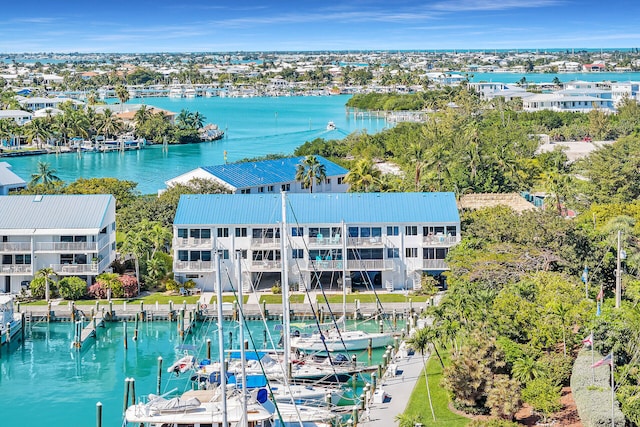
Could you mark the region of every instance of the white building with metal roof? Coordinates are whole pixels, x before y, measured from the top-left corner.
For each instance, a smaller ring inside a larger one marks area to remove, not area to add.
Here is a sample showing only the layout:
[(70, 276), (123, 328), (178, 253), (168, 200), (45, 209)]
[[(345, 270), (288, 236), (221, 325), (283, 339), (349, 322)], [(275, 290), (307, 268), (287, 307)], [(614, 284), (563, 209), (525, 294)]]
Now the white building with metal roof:
[(0, 290), (9, 293), (17, 293), (33, 279), (36, 272), (43, 268), (52, 268), (58, 276), (77, 276), (83, 278), (90, 284), (97, 275), (105, 271), (115, 259), (116, 247), (115, 198), (111, 195), (18, 195), (14, 196), (0, 196), (0, 252), (2, 259), (0, 266)]
[(6, 162), (0, 162), (0, 195), (7, 195), (9, 191), (22, 189), (26, 188), (27, 184), (22, 178), (13, 172), (10, 164)]
[[(241, 194), (253, 194), (278, 193), (285, 191), (293, 193), (311, 191), (296, 179), (297, 166), (306, 158), (304, 156), (294, 157), (250, 162), (234, 163), (210, 166), (203, 166), (166, 181), (165, 184), (169, 187), (180, 183), (185, 184), (194, 178), (211, 180), (229, 189), (232, 193)], [(319, 183), (313, 182), (313, 193), (325, 192), (348, 192), (349, 186), (344, 180), (349, 171), (325, 158), (318, 155), (317, 160), (325, 169), (325, 178)]]
[(180, 199), (173, 227), (174, 272), (176, 280), (183, 282), (192, 278), (200, 289), (210, 291), (215, 290), (219, 279), (225, 291), (235, 284), (235, 252), (240, 252), (244, 287), (270, 287), (277, 281), (282, 281), (286, 269), (290, 284), (313, 289), (321, 284), (325, 289), (341, 290), (343, 281), (348, 289), (368, 286), (390, 290), (412, 289), (420, 286), (423, 273), (437, 275), (448, 269), (444, 260), (450, 248), (460, 241), (460, 220), (454, 193), (297, 193), (285, 195), (286, 214), (283, 219), (281, 194), (246, 194), (184, 195)]

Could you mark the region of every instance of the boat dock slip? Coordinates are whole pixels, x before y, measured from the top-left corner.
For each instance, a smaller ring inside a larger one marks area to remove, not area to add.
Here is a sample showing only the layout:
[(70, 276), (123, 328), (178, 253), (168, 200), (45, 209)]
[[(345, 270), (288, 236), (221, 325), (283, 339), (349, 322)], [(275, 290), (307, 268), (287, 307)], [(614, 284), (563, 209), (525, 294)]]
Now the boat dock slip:
[(80, 330), (79, 335), (73, 344), (76, 348), (80, 349), (84, 343), (88, 338), (96, 336), (96, 328), (103, 326), (104, 318), (100, 312), (85, 326)]

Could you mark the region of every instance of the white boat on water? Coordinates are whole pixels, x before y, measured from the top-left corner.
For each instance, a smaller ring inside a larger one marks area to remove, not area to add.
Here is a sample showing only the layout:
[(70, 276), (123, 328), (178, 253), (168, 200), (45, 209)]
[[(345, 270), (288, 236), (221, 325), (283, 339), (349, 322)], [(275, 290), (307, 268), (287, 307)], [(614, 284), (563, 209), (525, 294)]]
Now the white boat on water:
[(184, 92), (183, 87), (182, 87), (177, 79), (173, 79), (172, 85), (170, 86), (169, 93), (169, 98), (183, 98), (184, 96)]
[(291, 338), (291, 347), (298, 350), (307, 351), (323, 352), (330, 351), (351, 351), (364, 350), (368, 348), (370, 340), (373, 349), (387, 346), (393, 344), (393, 335), (389, 333), (371, 333), (359, 330), (351, 331), (343, 331), (332, 330), (321, 332), (317, 331), (307, 336), (303, 335)]
[(6, 343), (8, 338), (10, 341), (22, 328), (22, 322), (20, 313), (15, 313), (13, 303), (14, 299), (13, 295), (5, 294), (0, 294), (0, 345)]
[(159, 396), (151, 395), (146, 403), (140, 403), (128, 407), (125, 413), (125, 420), (128, 426), (167, 427), (187, 426), (200, 427), (210, 427), (214, 425), (221, 425), (225, 419), (232, 426), (240, 425), (245, 417), (249, 426), (258, 427), (269, 427), (274, 413), (263, 405), (267, 395), (266, 390), (251, 396), (247, 396), (247, 409), (245, 414), (242, 403), (241, 392), (227, 397), (225, 406), (222, 401), (222, 394), (217, 390), (199, 390), (189, 391), (176, 398), (168, 399)]
[(328, 131), (335, 130), (337, 128), (334, 122), (333, 121), (329, 121), (326, 127), (327, 132)]

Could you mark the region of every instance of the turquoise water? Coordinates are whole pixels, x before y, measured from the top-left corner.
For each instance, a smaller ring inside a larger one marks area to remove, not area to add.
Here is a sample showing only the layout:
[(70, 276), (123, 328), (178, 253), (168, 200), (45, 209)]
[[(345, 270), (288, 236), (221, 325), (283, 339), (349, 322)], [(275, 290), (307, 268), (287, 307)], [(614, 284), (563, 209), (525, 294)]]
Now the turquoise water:
[[(38, 161), (48, 161), (63, 181), (71, 182), (80, 177), (114, 177), (138, 182), (138, 189), (144, 194), (154, 193), (165, 186), (165, 181), (198, 167), (224, 163), (224, 150), (229, 162), (274, 153), (292, 154), (295, 148), (314, 138), (341, 139), (350, 133), (363, 129), (372, 134), (380, 131), (387, 125), (383, 119), (355, 119), (346, 115), (345, 105), (349, 96), (325, 97), (209, 98), (180, 99), (160, 98), (131, 99), (128, 103), (144, 103), (178, 113), (183, 109), (203, 114), (208, 122), (217, 124), (227, 132), (224, 140), (179, 146), (169, 146), (168, 152), (163, 151), (161, 145), (151, 146), (139, 151), (100, 153), (83, 153), (80, 157), (75, 153), (56, 154), (0, 159), (11, 164), (14, 172), (27, 181), (36, 170)], [(326, 131), (328, 121), (333, 121), (338, 128), (333, 131)], [(117, 112), (121, 106), (114, 104), (113, 109)]]
[(470, 82), (490, 82), (513, 83), (519, 82), (524, 76), (527, 82), (532, 83), (551, 83), (557, 76), (563, 84), (573, 80), (579, 80), (595, 82), (608, 81), (620, 82), (631, 81), (640, 81), (640, 72), (626, 72), (622, 73), (618, 72), (586, 73), (492, 73), (466, 72), (458, 72), (461, 74), (468, 74)]
[[(165, 322), (140, 323), (137, 341), (132, 341), (134, 324), (128, 323), (128, 349), (124, 348), (124, 329), (122, 323), (112, 323), (99, 330), (96, 341), (90, 339), (79, 352), (71, 348), (73, 336), (73, 323), (49, 323), (45, 322), (26, 327), (24, 343), (13, 343), (9, 346), (0, 347), (0, 413), (2, 426), (41, 426), (45, 419), (48, 427), (85, 427), (95, 425), (97, 401), (103, 403), (103, 426), (108, 427), (122, 426), (124, 379), (130, 377), (135, 378), (137, 398), (157, 391), (157, 360), (160, 355), (163, 359), (162, 393), (175, 389), (180, 392), (190, 388), (187, 374), (177, 376), (166, 372), (167, 367), (181, 356), (181, 351), (174, 348), (181, 343), (175, 323)], [(217, 331), (215, 323), (198, 326), (193, 335), (187, 336), (184, 343), (195, 346), (197, 358), (206, 357), (206, 340), (211, 339), (212, 358), (218, 353)], [(264, 326), (263, 322), (247, 322), (256, 346), (263, 347)], [(224, 322), (225, 348), (229, 348), (229, 331), (233, 332), (233, 348), (238, 348), (238, 329), (235, 323)], [(374, 353), (374, 363), (380, 363), (382, 350)], [(366, 352), (358, 355), (359, 360), (366, 361)], [(268, 329), (273, 333), (275, 323), (269, 322)], [(273, 335), (274, 341), (278, 339), (280, 335)], [(375, 331), (376, 325), (368, 325)]]

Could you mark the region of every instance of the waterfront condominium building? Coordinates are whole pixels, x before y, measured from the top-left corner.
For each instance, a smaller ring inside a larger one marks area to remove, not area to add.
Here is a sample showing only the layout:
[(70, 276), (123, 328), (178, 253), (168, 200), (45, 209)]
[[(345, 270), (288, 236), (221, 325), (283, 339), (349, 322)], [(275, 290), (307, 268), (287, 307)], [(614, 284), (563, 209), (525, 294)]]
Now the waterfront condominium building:
[(2, 257), (0, 269), (0, 291), (8, 293), (19, 293), (23, 286), (27, 286), (39, 269), (50, 268), (61, 278), (67, 276), (77, 276), (83, 278), (89, 285), (97, 275), (105, 271), (115, 258), (116, 250), (115, 198), (111, 195), (18, 195), (14, 196), (0, 196), (0, 253)]
[(423, 273), (437, 275), (447, 269), (445, 261), (449, 248), (460, 241), (460, 221), (454, 193), (302, 193), (290, 194), (271, 194), (183, 195), (180, 199), (173, 227), (174, 274), (178, 281), (192, 280), (204, 291), (215, 291), (219, 279), (223, 290), (238, 289), (236, 257), (240, 256), (243, 288), (268, 288), (283, 280), (285, 268), (290, 286), (311, 289), (342, 290), (342, 282), (349, 291), (370, 288), (393, 290), (412, 289), (420, 286)]
[[(258, 194), (279, 193), (283, 191), (294, 193), (305, 192), (310, 192), (309, 188), (305, 187), (302, 182), (296, 180), (297, 168), (305, 158), (303, 155), (298, 157), (284, 158), (251, 162), (234, 163), (200, 167), (165, 182), (168, 187), (180, 183), (186, 183), (192, 179), (196, 178), (212, 180), (229, 189), (230, 192), (238, 194)], [(312, 193), (329, 192), (338, 193), (347, 191), (349, 187), (344, 180), (349, 171), (321, 156), (315, 156), (318, 161), (325, 169), (325, 178), (319, 182), (313, 182)]]

